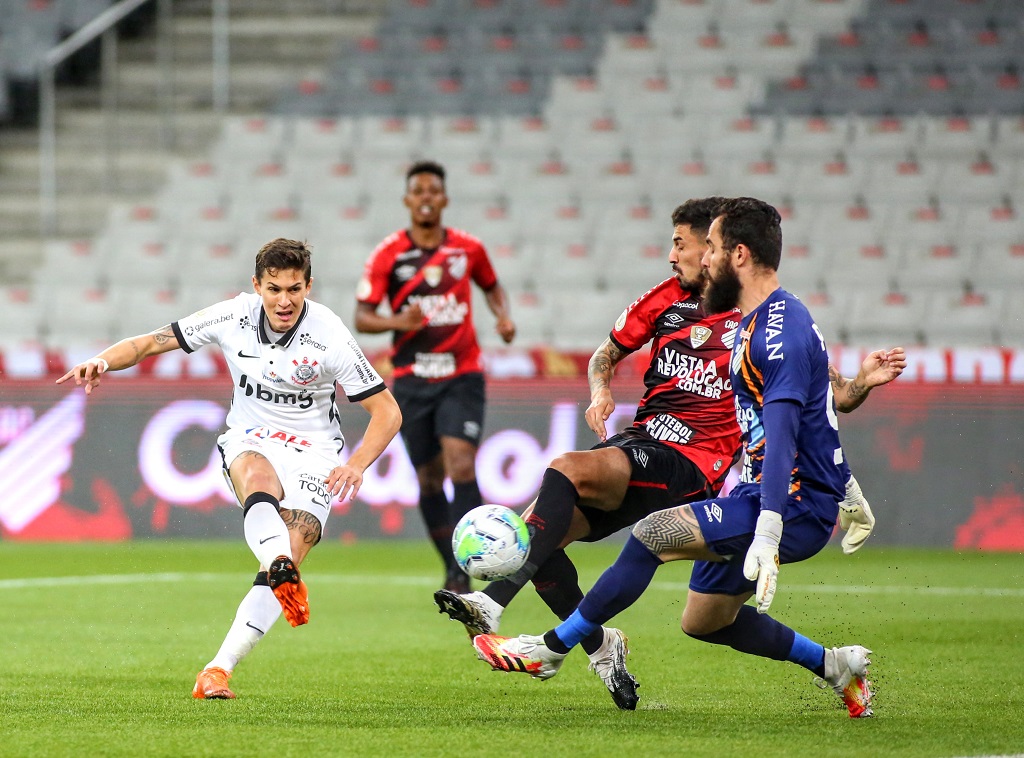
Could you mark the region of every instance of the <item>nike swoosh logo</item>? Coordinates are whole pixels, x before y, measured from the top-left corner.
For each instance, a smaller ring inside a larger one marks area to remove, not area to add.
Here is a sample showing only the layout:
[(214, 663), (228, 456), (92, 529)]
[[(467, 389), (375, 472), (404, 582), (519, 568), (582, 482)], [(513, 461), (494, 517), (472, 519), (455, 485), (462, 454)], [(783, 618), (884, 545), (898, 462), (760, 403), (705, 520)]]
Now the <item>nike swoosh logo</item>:
[(256, 355), (252, 355), (244, 354), (241, 350), (236, 354), (241, 358), (259, 358), (262, 356)]
[(265, 631), (260, 629), (249, 622), (247, 621), (245, 625), (250, 628), (256, 631), (262, 635), (265, 634)]
[(259, 543), (261, 545), (270, 540), (279, 537), (279, 535), (273, 535), (273, 536), (260, 540)]

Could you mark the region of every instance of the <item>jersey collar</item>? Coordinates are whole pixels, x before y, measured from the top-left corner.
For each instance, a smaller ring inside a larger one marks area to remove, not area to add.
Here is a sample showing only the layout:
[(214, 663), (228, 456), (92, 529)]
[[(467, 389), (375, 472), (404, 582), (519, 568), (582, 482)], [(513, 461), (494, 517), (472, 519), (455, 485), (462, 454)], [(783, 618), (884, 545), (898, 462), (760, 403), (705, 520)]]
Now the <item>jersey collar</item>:
[(271, 336), (272, 333), (268, 332), (266, 327), (267, 321), (267, 316), (265, 310), (261, 304), (258, 331), (258, 338), (260, 343), (265, 345), (276, 344), (280, 347), (288, 348), (308, 312), (308, 302), (304, 302), (302, 310), (293, 327), (277, 339)]

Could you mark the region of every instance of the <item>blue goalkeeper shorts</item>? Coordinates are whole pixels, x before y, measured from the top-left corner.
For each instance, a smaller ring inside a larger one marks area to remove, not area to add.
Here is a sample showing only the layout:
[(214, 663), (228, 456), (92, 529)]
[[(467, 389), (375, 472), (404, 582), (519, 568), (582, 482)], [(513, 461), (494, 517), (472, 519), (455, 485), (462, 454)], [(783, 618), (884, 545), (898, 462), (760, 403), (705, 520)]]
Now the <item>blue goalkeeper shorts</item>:
[[(740, 484), (726, 497), (696, 502), (690, 506), (699, 523), (704, 540), (712, 552), (727, 558), (725, 562), (694, 561), (689, 588), (699, 593), (737, 595), (754, 591), (756, 582), (745, 579), (742, 569), (746, 553), (753, 539), (757, 519), (760, 512), (760, 487), (755, 484)], [(779, 554), (781, 564), (800, 562), (818, 553), (831, 538), (838, 513), (838, 503), (821, 495), (815, 496), (805, 491), (799, 500), (791, 497), (787, 503)]]

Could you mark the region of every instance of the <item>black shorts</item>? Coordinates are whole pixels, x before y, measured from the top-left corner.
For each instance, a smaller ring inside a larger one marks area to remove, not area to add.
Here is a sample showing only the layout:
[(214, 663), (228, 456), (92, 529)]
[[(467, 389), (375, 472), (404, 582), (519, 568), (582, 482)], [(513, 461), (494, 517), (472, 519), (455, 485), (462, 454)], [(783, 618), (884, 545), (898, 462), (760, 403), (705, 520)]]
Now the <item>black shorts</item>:
[(394, 381), (393, 394), (403, 414), (401, 430), (403, 440), (412, 464), (418, 467), (431, 461), (441, 453), (440, 436), (460, 438), (479, 446), (484, 420), (485, 398), (484, 377), (482, 373), (467, 373), (448, 380), (430, 382), (416, 377), (402, 377)]
[(592, 542), (601, 540), (657, 511), (685, 503), (695, 502), (712, 497), (711, 487), (702, 472), (692, 461), (666, 445), (631, 427), (592, 448), (618, 447), (624, 451), (630, 460), (632, 472), (626, 494), (619, 508), (611, 512), (584, 506), (578, 507), (590, 525), (590, 534), (579, 541)]

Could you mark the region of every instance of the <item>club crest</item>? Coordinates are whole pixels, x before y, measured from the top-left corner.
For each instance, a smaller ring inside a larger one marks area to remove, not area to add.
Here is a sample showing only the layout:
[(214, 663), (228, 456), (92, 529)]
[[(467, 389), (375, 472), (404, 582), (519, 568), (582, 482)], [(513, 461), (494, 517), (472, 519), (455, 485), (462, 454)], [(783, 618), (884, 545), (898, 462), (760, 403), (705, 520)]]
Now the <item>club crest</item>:
[(320, 369), (317, 361), (310, 361), (307, 357), (303, 357), (302, 361), (292, 360), (295, 368), (291, 377), (291, 382), (298, 385), (305, 386), (316, 380), (320, 375)]
[(424, 279), (431, 288), (436, 287), (440, 284), (443, 274), (443, 268), (438, 265), (424, 266)]
[(690, 334), (690, 340), (692, 348), (697, 348), (703, 345), (712, 335), (712, 328), (699, 325), (692, 328)]

